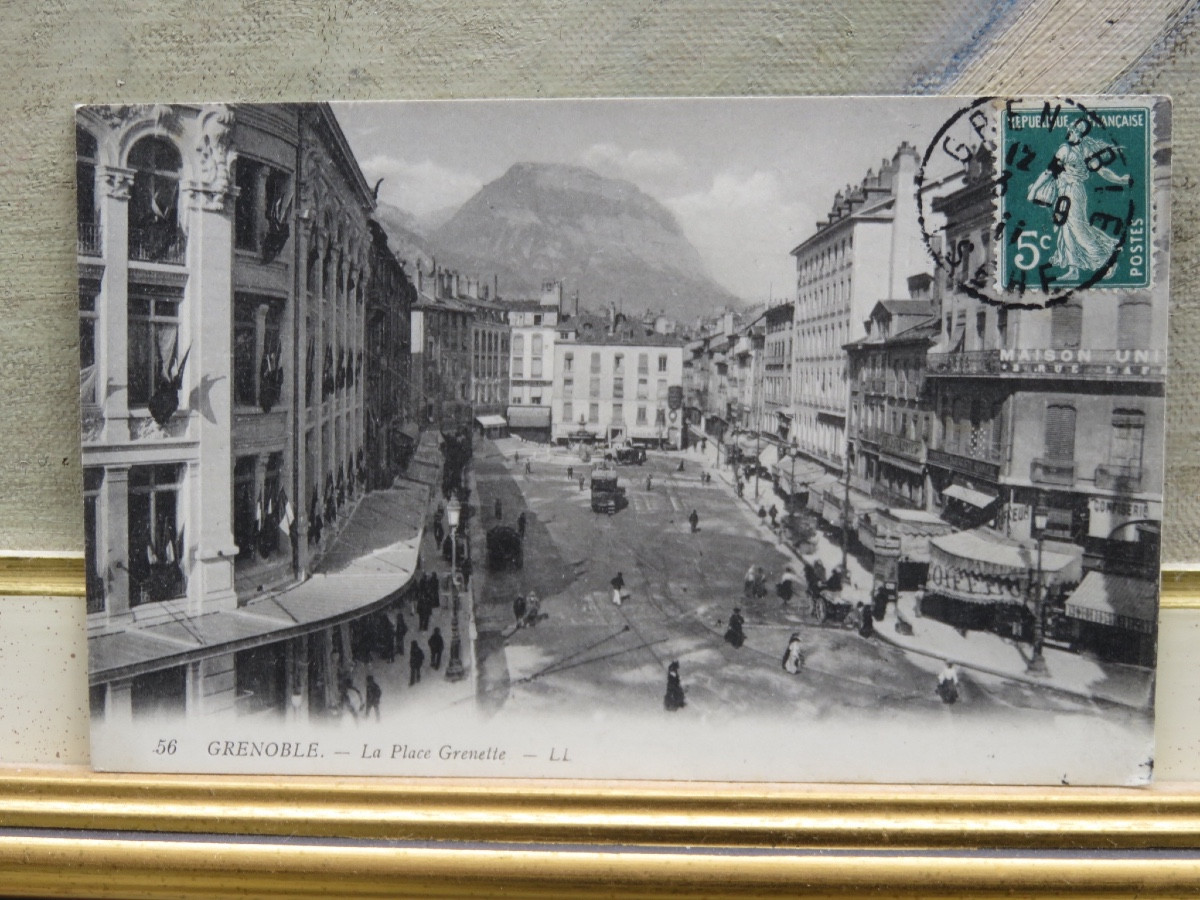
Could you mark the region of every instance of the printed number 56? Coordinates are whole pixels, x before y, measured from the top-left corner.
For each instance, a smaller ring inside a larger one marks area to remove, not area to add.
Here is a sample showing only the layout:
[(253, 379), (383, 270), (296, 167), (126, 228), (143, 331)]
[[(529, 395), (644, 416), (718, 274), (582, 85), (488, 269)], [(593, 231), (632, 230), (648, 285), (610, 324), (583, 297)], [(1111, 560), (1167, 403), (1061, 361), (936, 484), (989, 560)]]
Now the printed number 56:
[(176, 751), (178, 742), (174, 739), (169, 740), (159, 739), (156, 747), (154, 751), (155, 755), (173, 755)]
[[(1040, 264), (1042, 251), (1049, 251), (1052, 238), (1051, 234), (1039, 235), (1037, 231), (1023, 232), (1018, 236), (1017, 245), (1017, 252), (1012, 261), (1017, 268), (1026, 271), (1037, 268)], [(1029, 251), (1029, 257), (1024, 257), (1024, 251)]]

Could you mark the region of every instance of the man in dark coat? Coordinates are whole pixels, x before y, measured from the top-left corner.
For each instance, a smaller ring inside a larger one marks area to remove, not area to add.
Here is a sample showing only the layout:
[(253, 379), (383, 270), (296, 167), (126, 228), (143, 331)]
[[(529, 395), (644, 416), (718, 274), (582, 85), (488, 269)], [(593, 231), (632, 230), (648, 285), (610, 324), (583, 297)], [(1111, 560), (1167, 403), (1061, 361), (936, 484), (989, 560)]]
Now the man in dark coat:
[(420, 631), (425, 631), (429, 628), (429, 623), (432, 611), (432, 605), (428, 591), (429, 590), (425, 590), (418, 601), (418, 626)]
[(464, 586), (469, 586), (471, 575), (473, 570), (473, 566), (469, 557), (462, 560), (459, 567), (460, 572), (463, 578), (463, 582)]
[(517, 521), (517, 527), (519, 535), (523, 540), (526, 532), (527, 522), (526, 513), (523, 510), (519, 515)]
[(409, 655), (410, 677), (410, 687), (421, 681), (421, 669), (425, 659), (425, 655), (418, 642), (415, 639), (410, 642)]
[(397, 610), (396, 616), (395, 633), (395, 644), (398, 655), (403, 656), (405, 653), (405, 646), (404, 642), (408, 631), (408, 627), (401, 610)]
[(381, 688), (372, 676), (369, 674), (366, 678), (366, 694), (365, 705), (363, 711), (364, 718), (368, 718), (371, 710), (374, 709), (376, 716), (376, 720), (380, 722), (380, 712)]
[(524, 620), (527, 610), (527, 602), (524, 595), (518, 594), (513, 601), (513, 611), (516, 622), (520, 625)]
[(430, 656), (430, 664), (432, 669), (437, 670), (440, 666), (445, 644), (439, 628), (435, 627), (428, 641)]
[(693, 509), (688, 518), (690, 525), (691, 532), (695, 534), (698, 530), (698, 526), (699, 518), (697, 510)]
[(435, 521), (433, 529), (433, 534), (436, 544), (440, 547), (444, 541), (445, 533), (440, 519)]
[(679, 674), (679, 665), (678, 661), (672, 661), (668, 667), (666, 691), (664, 698), (664, 708), (668, 711), (677, 711), (686, 705), (684, 693)]
[(740, 608), (735, 608), (729, 620), (727, 631), (725, 633), (724, 638), (729, 644), (735, 648), (740, 648), (744, 643), (745, 637), (743, 628), (744, 620)]

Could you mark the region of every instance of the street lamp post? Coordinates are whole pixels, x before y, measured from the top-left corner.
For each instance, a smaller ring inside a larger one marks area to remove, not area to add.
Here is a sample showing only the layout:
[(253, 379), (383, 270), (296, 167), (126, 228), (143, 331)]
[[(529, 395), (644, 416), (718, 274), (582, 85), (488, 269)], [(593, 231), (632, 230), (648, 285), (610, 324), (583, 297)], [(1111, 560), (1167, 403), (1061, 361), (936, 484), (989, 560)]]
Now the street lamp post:
[(452, 550), (451, 589), (451, 607), (452, 611), (449, 659), (445, 675), (448, 681), (460, 681), (465, 675), (461, 652), (461, 639), (459, 629), (459, 604), (457, 550), (459, 525), (461, 520), (462, 505), (455, 493), (448, 501), (446, 510)]
[(1044, 531), (1048, 523), (1048, 515), (1043, 511), (1035, 511), (1032, 522), (1037, 530), (1036, 578), (1031, 587), (1034, 607), (1033, 612), (1033, 628), (1031, 656), (1027, 665), (1027, 671), (1033, 674), (1045, 674), (1047, 670), (1043, 654), (1044, 634), (1045, 599), (1043, 560)]

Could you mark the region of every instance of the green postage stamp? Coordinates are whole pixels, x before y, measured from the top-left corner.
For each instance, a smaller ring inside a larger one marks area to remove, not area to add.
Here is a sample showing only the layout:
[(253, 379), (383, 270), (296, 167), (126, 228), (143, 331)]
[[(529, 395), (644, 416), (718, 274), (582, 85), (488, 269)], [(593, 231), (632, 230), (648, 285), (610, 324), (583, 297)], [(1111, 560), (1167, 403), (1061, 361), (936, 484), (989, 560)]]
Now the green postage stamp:
[(1150, 103), (1094, 108), (1066, 99), (1033, 103), (1009, 102), (1000, 114), (1001, 172), (1000, 287), (1023, 294), (1032, 288), (1048, 293), (1089, 287), (1131, 289), (1151, 286), (1150, 219), (1150, 137), (1152, 112)]

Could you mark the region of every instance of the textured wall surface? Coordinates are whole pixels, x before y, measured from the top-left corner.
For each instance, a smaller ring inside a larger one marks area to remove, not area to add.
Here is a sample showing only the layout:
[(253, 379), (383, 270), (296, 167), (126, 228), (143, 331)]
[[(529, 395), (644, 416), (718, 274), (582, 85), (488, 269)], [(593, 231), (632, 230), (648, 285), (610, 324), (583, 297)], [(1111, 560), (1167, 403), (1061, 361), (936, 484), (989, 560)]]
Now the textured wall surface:
[[(1171, 566), (1200, 560), (1200, 463), (1192, 449), (1200, 423), (1200, 393), (1191, 388), (1200, 365), (1200, 241), (1196, 232), (1200, 208), (1200, 42), (1194, 5), (1178, 0), (1035, 2), (964, 0), (914, 0), (905, 4), (843, 0), (802, 4), (756, 0), (494, 0), (422, 2), (275, 0), (218, 0), (200, 5), (178, 0), (0, 1), (0, 81), (7, 94), (0, 113), (0, 483), (0, 547), (19, 551), (81, 550), (76, 295), (73, 220), (73, 103), (99, 102), (673, 95), (1046, 92), (1081, 94), (1120, 91), (1167, 93), (1174, 97), (1174, 224), (1172, 348), (1164, 561)], [(0, 722), (17, 723), (0, 736), (0, 761), (78, 761), (86, 759), (82, 663), (69, 659), (34, 670), (44, 654), (82, 652), (82, 601), (0, 599), (0, 668), (10, 689), (0, 703)], [(1191, 640), (1200, 612), (1175, 611), (1161, 653), (1160, 724), (1160, 775), (1195, 778), (1194, 750), (1200, 730)], [(23, 680), (44, 697), (11, 696), (11, 685)], [(44, 647), (25, 635), (66, 636)]]

